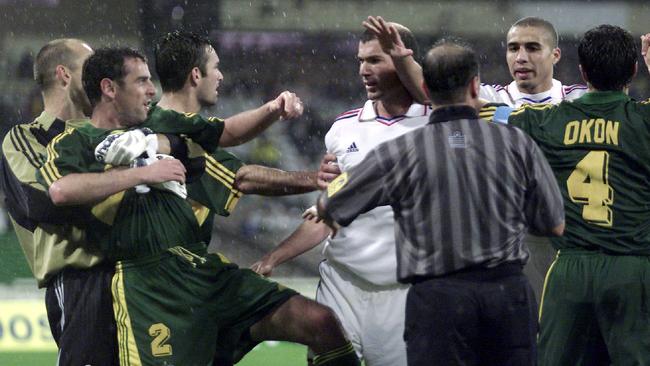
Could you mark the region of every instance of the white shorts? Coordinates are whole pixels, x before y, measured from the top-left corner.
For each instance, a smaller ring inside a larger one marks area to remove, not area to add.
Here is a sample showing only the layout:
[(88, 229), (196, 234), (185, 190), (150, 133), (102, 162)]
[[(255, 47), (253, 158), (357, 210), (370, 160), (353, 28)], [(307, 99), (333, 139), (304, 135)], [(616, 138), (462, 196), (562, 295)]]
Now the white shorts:
[(321, 279), (317, 288), (316, 301), (330, 307), (337, 315), (341, 321), (346, 332), (358, 355), (363, 358), (366, 366), (407, 366), (406, 346), (403, 340), (406, 298), (409, 286), (398, 284), (394, 286), (377, 286), (361, 280), (357, 277), (339, 266), (335, 267), (327, 261), (322, 261), (319, 267)]

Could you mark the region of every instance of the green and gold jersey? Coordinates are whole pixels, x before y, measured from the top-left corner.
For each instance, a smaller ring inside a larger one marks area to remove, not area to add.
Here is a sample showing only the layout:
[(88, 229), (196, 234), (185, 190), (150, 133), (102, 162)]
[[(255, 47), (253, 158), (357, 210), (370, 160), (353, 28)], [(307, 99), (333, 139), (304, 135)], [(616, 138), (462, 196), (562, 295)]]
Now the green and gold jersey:
[[(189, 199), (186, 201), (167, 191), (152, 189), (148, 194), (139, 194), (133, 189), (117, 193), (92, 207), (92, 230), (88, 230), (88, 240), (99, 243), (106, 257), (115, 260), (145, 257), (170, 247), (208, 239), (211, 226), (211, 213), (228, 214), (241, 194), (233, 187), (235, 171), (242, 165), (234, 156), (218, 149), (210, 154), (205, 153), (204, 148), (210, 148), (213, 141), (218, 141), (222, 127), (212, 128), (220, 122), (202, 122), (200, 116), (184, 116), (185, 119), (195, 119), (196, 124), (189, 124), (195, 129), (186, 134), (182, 121), (165, 118), (158, 119), (154, 116), (180, 115), (176, 112), (151, 115), (145, 124), (155, 132), (177, 134), (184, 134), (193, 147), (189, 149), (205, 160), (204, 173), (194, 182), (188, 186)], [(40, 180), (48, 186), (67, 174), (92, 172), (99, 173), (111, 168), (94, 160), (94, 148), (109, 134), (115, 132), (96, 128), (89, 124), (81, 128), (68, 130), (56, 137), (48, 147), (48, 160), (40, 171)], [(209, 225), (202, 230), (202, 225)], [(208, 127), (201, 127), (202, 123)]]
[[(148, 194), (137, 194), (133, 188), (113, 195), (93, 206), (91, 210), (93, 220), (88, 224), (87, 237), (88, 242), (98, 243), (106, 257), (112, 260), (119, 260), (146, 257), (171, 247), (187, 243), (200, 242), (198, 222), (191, 207), (188, 202), (172, 193), (152, 188)], [(48, 147), (48, 160), (39, 171), (39, 180), (48, 187), (54, 182), (64, 176), (76, 173), (100, 173), (111, 167), (96, 161), (94, 155), (94, 148), (112, 131), (96, 128), (89, 124), (77, 129), (70, 129), (54, 138)]]
[(40, 287), (44, 287), (51, 276), (57, 273), (64, 267), (88, 268), (100, 262), (102, 257), (99, 247), (85, 242), (85, 233), (80, 227), (84, 214), (83, 208), (75, 209), (56, 207), (51, 203), (44, 186), (37, 181), (36, 173), (47, 158), (46, 146), (53, 138), (66, 129), (85, 124), (87, 120), (72, 120), (65, 122), (43, 112), (34, 122), (13, 126), (3, 140), (2, 147), (3, 153), (1, 175), (2, 188), (5, 195), (5, 203), (14, 229), (29, 266)]
[[(188, 158), (194, 160), (200, 160), (203, 172), (197, 180), (187, 184), (189, 200), (201, 227), (202, 238), (204, 242), (209, 243), (213, 227), (214, 215), (228, 216), (244, 194), (234, 187), (235, 177), (237, 171), (243, 164), (236, 156), (220, 148), (216, 148), (212, 153), (206, 153), (204, 146), (211, 147), (203, 136), (194, 137), (187, 134)], [(159, 133), (159, 127), (167, 119), (178, 117), (178, 113), (173, 111), (163, 109), (153, 104), (144, 125)], [(223, 120), (209, 116), (208, 121), (223, 126)], [(195, 114), (185, 114), (191, 118), (203, 118)]]
[(579, 248), (622, 254), (650, 255), (650, 102), (635, 102), (622, 92), (590, 92), (572, 102), (563, 102), (557, 105), (526, 105), (510, 113), (507, 123), (520, 127), (535, 140), (544, 153), (556, 177), (565, 201), (566, 227), (563, 237), (551, 239), (556, 249)]

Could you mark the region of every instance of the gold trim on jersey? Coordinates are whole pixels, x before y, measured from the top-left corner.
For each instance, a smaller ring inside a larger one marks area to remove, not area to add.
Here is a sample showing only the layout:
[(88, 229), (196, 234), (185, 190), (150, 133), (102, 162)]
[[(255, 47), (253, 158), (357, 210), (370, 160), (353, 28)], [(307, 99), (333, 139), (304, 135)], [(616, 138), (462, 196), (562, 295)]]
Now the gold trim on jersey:
[(538, 321), (541, 321), (542, 314), (544, 301), (544, 297), (546, 292), (548, 281), (551, 273), (558, 259), (560, 253), (559, 249), (557, 252), (554, 260), (550, 266), (547, 272), (545, 277), (541, 296), (539, 310), (538, 317)]
[(242, 192), (233, 187), (236, 174), (220, 163), (210, 155), (204, 154), (206, 165), (205, 171), (211, 176), (222, 184), (231, 191), (224, 208), (229, 212), (232, 212), (239, 200), (243, 196)]
[(486, 107), (482, 107), (479, 112), (479, 118), (482, 119), (490, 120), (491, 121), (498, 107), (494, 106), (488, 106)]
[(54, 161), (59, 155), (54, 147), (61, 139), (71, 134), (75, 130), (71, 128), (63, 132), (53, 138), (46, 148), (48, 155), (47, 160), (41, 169), (41, 172), (46, 173), (43, 176), (48, 186), (58, 179), (62, 178), (62, 176), (54, 163)]
[(522, 113), (527, 109), (535, 110), (540, 111), (555, 107), (557, 105), (551, 104), (525, 104), (512, 111), (510, 115), (517, 115)]
[(119, 361), (121, 366), (141, 366), (141, 362), (129, 315), (125, 296), (124, 279), (124, 275), (121, 261), (117, 262), (115, 268), (115, 273), (112, 280), (113, 309), (117, 327)]
[(228, 264), (232, 262), (226, 257), (226, 256), (219, 252), (214, 253), (218, 256), (223, 263)]
[(198, 202), (195, 201), (190, 199), (189, 201), (191, 205), (194, 215), (200, 227), (201, 227), (208, 217), (209, 213), (210, 213), (209, 209)]
[(99, 203), (93, 206), (91, 211), (94, 216), (101, 221), (109, 225), (112, 225), (114, 221), (121, 202), (124, 196), (125, 191), (121, 191), (110, 196), (105, 199)]

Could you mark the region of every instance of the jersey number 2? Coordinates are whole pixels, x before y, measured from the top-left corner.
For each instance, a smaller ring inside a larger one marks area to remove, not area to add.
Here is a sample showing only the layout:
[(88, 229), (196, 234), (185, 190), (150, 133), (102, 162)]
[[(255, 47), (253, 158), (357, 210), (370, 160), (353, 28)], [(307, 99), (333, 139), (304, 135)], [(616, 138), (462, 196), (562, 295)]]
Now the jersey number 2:
[(582, 216), (585, 221), (598, 225), (607, 227), (611, 227), (613, 219), (612, 214), (612, 210), (608, 207), (613, 204), (613, 190), (608, 183), (608, 172), (609, 154), (605, 151), (591, 151), (579, 162), (567, 180), (568, 193), (572, 201), (579, 204), (584, 204), (582, 212)]
[(167, 356), (172, 355), (172, 346), (166, 343), (170, 336), (170, 329), (162, 323), (158, 323), (151, 325), (148, 331), (150, 336), (155, 337), (151, 343), (151, 347), (152, 355), (156, 357)]

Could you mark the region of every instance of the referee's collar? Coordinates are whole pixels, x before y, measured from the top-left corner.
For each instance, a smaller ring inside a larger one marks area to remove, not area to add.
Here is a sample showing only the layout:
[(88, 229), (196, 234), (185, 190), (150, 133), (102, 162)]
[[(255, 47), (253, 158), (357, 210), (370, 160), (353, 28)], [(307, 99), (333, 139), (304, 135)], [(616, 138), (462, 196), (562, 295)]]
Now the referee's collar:
[(450, 106), (446, 106), (434, 109), (430, 116), (429, 123), (435, 123), (449, 121), (453, 120), (468, 119), (479, 119), (476, 109), (468, 105), (454, 105)]

